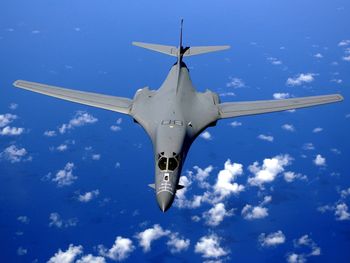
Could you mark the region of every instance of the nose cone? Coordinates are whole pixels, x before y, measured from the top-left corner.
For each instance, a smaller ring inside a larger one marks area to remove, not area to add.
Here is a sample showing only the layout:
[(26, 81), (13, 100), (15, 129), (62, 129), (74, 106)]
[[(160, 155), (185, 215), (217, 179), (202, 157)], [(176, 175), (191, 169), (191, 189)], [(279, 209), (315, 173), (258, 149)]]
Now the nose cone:
[(169, 209), (174, 199), (174, 195), (167, 191), (162, 191), (157, 194), (157, 201), (160, 208), (162, 212), (168, 211), (166, 210)]

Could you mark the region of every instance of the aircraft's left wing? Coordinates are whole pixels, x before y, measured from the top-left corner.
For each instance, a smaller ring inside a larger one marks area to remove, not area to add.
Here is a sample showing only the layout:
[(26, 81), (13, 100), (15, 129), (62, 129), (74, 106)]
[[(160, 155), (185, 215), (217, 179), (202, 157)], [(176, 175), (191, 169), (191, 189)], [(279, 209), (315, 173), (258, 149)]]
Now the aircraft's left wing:
[(21, 80), (17, 80), (12, 84), (16, 87), (39, 93), (57, 98), (74, 102), (91, 106), (104, 109), (126, 114), (130, 114), (130, 109), (132, 105), (132, 100), (127, 98), (111, 96), (100, 94), (67, 89), (54, 86)]
[(246, 101), (248, 102), (233, 102), (223, 103), (219, 104), (219, 114), (221, 119), (224, 118), (239, 117), (237, 116), (251, 115), (274, 112), (294, 109), (313, 106), (331, 103), (342, 101), (343, 97), (339, 94), (334, 94), (330, 95), (315, 96), (296, 98), (276, 100)]

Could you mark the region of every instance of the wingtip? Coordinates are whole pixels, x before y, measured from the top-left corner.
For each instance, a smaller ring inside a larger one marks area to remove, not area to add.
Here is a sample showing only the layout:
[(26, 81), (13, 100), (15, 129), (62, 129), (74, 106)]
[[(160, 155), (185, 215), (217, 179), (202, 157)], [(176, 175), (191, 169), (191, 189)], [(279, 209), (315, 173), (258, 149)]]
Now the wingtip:
[(18, 88), (19, 86), (19, 82), (20, 84), (21, 80), (18, 80), (14, 81), (12, 85), (13, 85), (13, 86)]

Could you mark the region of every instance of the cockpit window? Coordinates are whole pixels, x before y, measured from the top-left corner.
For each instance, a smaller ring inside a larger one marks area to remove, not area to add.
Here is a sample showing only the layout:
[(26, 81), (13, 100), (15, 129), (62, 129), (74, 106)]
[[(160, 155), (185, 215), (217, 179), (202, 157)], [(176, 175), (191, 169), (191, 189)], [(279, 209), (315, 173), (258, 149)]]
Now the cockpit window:
[(177, 168), (177, 164), (178, 164), (176, 159), (172, 157), (168, 159), (168, 170), (171, 170), (172, 171), (176, 169)]
[(158, 166), (160, 170), (166, 170), (167, 162), (167, 158), (163, 157), (159, 159)]

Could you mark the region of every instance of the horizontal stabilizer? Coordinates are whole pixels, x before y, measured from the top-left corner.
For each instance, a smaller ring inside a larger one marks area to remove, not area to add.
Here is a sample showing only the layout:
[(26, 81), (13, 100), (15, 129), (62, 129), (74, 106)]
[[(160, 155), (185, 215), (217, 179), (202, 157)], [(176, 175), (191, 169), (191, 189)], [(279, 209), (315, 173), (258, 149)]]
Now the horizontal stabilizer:
[(197, 46), (191, 47), (185, 51), (186, 52), (182, 55), (185, 57), (188, 56), (199, 55), (201, 54), (213, 52), (225, 50), (230, 48), (230, 46), (229, 45), (225, 45), (223, 46)]
[(172, 56), (176, 57), (178, 53), (178, 49), (174, 46), (170, 46), (166, 45), (155, 44), (140, 42), (132, 42), (133, 45), (143, 48), (158, 52)]

